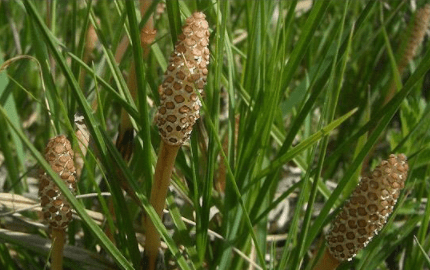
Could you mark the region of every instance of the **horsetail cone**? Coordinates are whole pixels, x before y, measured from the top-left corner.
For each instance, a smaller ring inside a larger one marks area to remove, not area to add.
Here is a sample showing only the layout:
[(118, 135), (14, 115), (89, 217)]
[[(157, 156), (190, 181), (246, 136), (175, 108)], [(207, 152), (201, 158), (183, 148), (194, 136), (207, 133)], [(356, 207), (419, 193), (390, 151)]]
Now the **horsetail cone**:
[(428, 29), (428, 25), (430, 20), (430, 4), (426, 4), (421, 8), (417, 10), (409, 38), (409, 39), (403, 53), (402, 57), (399, 62), (398, 67), (399, 73), (401, 74), (410, 62), (414, 57), (417, 51), (417, 49), (422, 42), (425, 36), (426, 30)]
[[(55, 183), (47, 173), (41, 170), (40, 176), (39, 195), (41, 199), (41, 203), (44, 219), (53, 229), (65, 229), (72, 219), (71, 207), (66, 198)], [(75, 179), (76, 170), (74, 164), (74, 153), (71, 147), (70, 141), (63, 135), (59, 135), (49, 140), (45, 150), (45, 159), (47, 160), (54, 172), (56, 172), (68, 187), (72, 193), (76, 191), (76, 177)]]
[(197, 91), (202, 94), (208, 72), (207, 67), (209, 63), (209, 48), (208, 50), (209, 37), (208, 24), (203, 13), (196, 11), (193, 15), (186, 19), (186, 23), (182, 29), (182, 34), (178, 36), (178, 41), (175, 46), (175, 50), (171, 55), (169, 59), (169, 64), (165, 73), (164, 80), (159, 89), (160, 93), (160, 105), (155, 119), (162, 137), (165, 142), (170, 145), (182, 145), (189, 138), (194, 124), (199, 117), (199, 111), (201, 104)]
[(358, 251), (365, 247), (369, 242), (383, 227), (391, 213), (407, 177), (408, 166), (406, 156), (402, 154), (396, 155), (391, 154), (388, 160), (384, 160), (369, 176), (362, 178), (359, 184), (356, 188), (340, 213), (335, 219), (331, 230), (327, 236), (327, 243), (330, 253), (339, 261), (351, 260), (356, 255)]

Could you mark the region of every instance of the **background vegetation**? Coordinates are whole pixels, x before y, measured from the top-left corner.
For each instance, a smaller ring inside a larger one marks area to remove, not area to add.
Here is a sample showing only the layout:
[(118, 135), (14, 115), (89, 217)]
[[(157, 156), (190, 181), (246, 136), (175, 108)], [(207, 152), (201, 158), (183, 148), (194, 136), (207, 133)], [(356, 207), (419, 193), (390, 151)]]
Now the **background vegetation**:
[[(39, 167), (50, 168), (41, 154), (49, 137), (64, 133), (77, 145), (73, 116), (78, 112), (83, 114), (93, 142), (86, 157), (78, 186), (80, 197), (76, 198), (60, 184), (78, 214), (69, 227), (65, 263), (69, 269), (139, 269), (144, 232), (142, 218), (145, 210), (154, 220), (164, 239), (165, 256), (169, 268), (194, 269), (311, 269), (314, 259), (324, 249), (324, 234), (336, 212), (358, 182), (361, 171), (366, 173), (391, 153), (404, 153), (408, 156), (410, 169), (406, 187), (386, 227), (355, 259), (342, 265), (340, 269), (428, 269), (430, 264), (426, 254), (430, 249), (429, 225), (430, 125), (430, 52), (427, 32), (414, 57), (401, 75), (397, 67), (410, 36), (416, 10), (428, 1), (208, 1), (204, 0), (166, 1), (164, 11), (155, 17), (156, 37), (146, 60), (138, 57), (138, 43), (129, 46), (119, 63), (115, 58), (121, 39), (128, 35), (134, 42), (139, 40), (137, 27), (142, 27), (148, 18), (140, 16), (137, 2), (117, 1), (0, 1), (0, 63), (4, 62), (0, 75), (0, 169), (2, 213), (0, 217), (0, 269), (46, 269), (49, 256), (49, 232), (41, 222), (37, 205), (37, 171)], [(160, 139), (152, 120), (159, 102), (157, 89), (184, 19), (197, 10), (205, 12), (211, 29), (211, 59), (202, 115), (193, 132), (189, 145), (182, 147), (179, 153), (168, 199), (164, 227), (148, 203), (149, 192)], [(130, 114), (135, 132), (133, 156), (127, 164), (115, 147), (121, 107)], [(126, 82), (133, 60), (142, 72), (137, 74), (138, 95), (135, 101), (130, 96)], [(86, 32), (94, 24), (98, 40), (89, 60), (84, 57)], [(135, 191), (139, 204), (124, 195), (119, 188), (118, 178), (123, 178)], [(159, 1), (154, 1), (149, 10), (155, 12)]]

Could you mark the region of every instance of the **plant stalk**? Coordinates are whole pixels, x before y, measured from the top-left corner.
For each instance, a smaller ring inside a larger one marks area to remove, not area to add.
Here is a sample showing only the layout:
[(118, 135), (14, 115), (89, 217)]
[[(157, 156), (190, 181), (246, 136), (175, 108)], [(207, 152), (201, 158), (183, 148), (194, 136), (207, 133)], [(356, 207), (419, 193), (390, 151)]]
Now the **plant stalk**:
[(65, 230), (61, 229), (53, 229), (52, 232), (52, 243), (51, 264), (51, 270), (62, 270), (63, 268), (63, 253), (65, 238)]
[(329, 250), (326, 248), (323, 255), (320, 258), (317, 263), (313, 268), (313, 270), (335, 270), (340, 264), (340, 262), (330, 254)]
[[(166, 198), (171, 176), (174, 166), (176, 157), (180, 146), (176, 146), (167, 144), (162, 141), (160, 147), (158, 158), (155, 170), (154, 179), (151, 191), (150, 202), (156, 211), (159, 217), (161, 218)], [(149, 265), (148, 269), (155, 270), (155, 264), (157, 259), (159, 247), (161, 243), (160, 236), (158, 232), (150, 218), (146, 217), (145, 223), (146, 230), (145, 253), (148, 258)]]

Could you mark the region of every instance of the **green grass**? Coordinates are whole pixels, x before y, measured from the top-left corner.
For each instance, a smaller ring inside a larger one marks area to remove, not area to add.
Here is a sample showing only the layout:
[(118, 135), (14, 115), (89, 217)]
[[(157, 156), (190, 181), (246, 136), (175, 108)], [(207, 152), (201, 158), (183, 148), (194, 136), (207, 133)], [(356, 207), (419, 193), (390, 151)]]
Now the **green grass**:
[[(49, 264), (48, 231), (41, 223), (36, 208), (20, 211), (5, 204), (4, 193), (22, 195), (37, 200), (34, 186), (37, 168), (42, 167), (50, 174), (73, 206), (78, 216), (70, 225), (64, 265), (69, 269), (138, 269), (142, 258), (143, 216), (146, 212), (154, 222), (166, 245), (165, 259), (181, 269), (247, 269), (251, 263), (260, 269), (311, 269), (331, 220), (358, 181), (365, 157), (371, 152), (370, 169), (391, 153), (405, 153), (409, 158), (409, 177), (393, 214), (380, 234), (350, 262), (341, 265), (339, 269), (429, 269), (430, 238), (428, 233), (430, 212), (428, 179), (430, 175), (429, 93), (430, 47), (427, 36), (404, 74), (399, 74), (396, 66), (406, 42), (415, 10), (408, 1), (316, 1), (310, 9), (298, 10), (306, 1), (167, 1), (166, 10), (155, 22), (157, 33), (148, 58), (144, 60), (139, 34), (148, 16), (141, 19), (136, 1), (72, 1), (65, 3), (24, 0), (0, 2), (0, 65), (13, 58), (0, 73), (0, 198), (3, 206), (0, 216), (0, 269), (46, 269)], [(179, 151), (167, 204), (171, 221), (163, 225), (148, 200), (160, 139), (153, 119), (159, 99), (157, 89), (163, 80), (163, 73), (185, 18), (197, 10), (205, 12), (210, 26), (210, 64), (201, 117), (194, 129), (190, 142)], [(65, 133), (76, 146), (73, 117), (79, 110), (84, 116), (94, 144), (86, 157), (78, 194), (94, 194), (91, 198), (75, 198), (43, 159), (44, 146), (50, 137)], [(130, 114), (136, 134), (132, 159), (126, 164), (114, 145), (123, 107)], [(268, 229), (273, 222), (268, 214), (286, 199), (291, 205), (286, 226), (277, 230)], [(83, 60), (86, 31), (90, 24), (95, 26), (98, 42), (90, 63)], [(131, 97), (126, 83), (132, 61), (136, 64), (138, 97), (135, 101)], [(278, 186), (288, 178), (287, 167), (300, 169), (300, 181), (283, 190)], [(120, 63), (115, 63), (115, 53), (123, 36), (128, 36), (131, 43)], [(124, 178), (134, 190), (140, 203), (135, 202), (121, 192), (118, 178)], [(225, 192), (215, 189), (220, 177), (220, 162), (225, 162)], [(384, 98), (393, 81), (399, 89), (391, 101), (384, 105)], [(105, 220), (100, 224), (88, 209), (102, 214)], [(86, 71), (83, 88), (79, 84), (80, 70)], [(105, 234), (108, 226), (114, 233), (114, 242)], [(285, 237), (273, 243), (267, 240), (274, 235)], [(96, 98), (99, 105), (95, 113), (91, 105)], [(417, 8), (423, 6), (427, 1), (417, 0)], [(115, 217), (107, 208), (111, 200)], [(156, 10), (156, 0), (149, 10)]]

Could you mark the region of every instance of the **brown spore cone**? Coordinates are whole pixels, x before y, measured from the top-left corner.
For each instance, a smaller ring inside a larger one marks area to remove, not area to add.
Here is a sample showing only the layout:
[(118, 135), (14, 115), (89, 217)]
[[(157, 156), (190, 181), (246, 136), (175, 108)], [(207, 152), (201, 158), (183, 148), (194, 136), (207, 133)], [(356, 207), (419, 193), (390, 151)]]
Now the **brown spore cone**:
[[(42, 170), (39, 176), (40, 181), (39, 192), (44, 219), (52, 229), (65, 229), (68, 225), (72, 218), (71, 206), (56, 184), (46, 172)], [(49, 140), (45, 150), (45, 158), (48, 162), (53, 170), (55, 171), (68, 187), (73, 194), (76, 190), (76, 170), (74, 164), (74, 154), (69, 140), (63, 135), (59, 135)]]
[(169, 63), (165, 74), (163, 83), (159, 86), (160, 98), (160, 104), (155, 119), (158, 126), (159, 132), (165, 142), (170, 145), (182, 145), (190, 136), (194, 124), (199, 117), (199, 112), (201, 105), (198, 93), (202, 94), (205, 85), (208, 72), (207, 67), (209, 63), (209, 51), (208, 47), (209, 39), (209, 35), (208, 24), (203, 13), (196, 11), (193, 15), (186, 19), (186, 23), (182, 29), (182, 34), (178, 36), (178, 40), (174, 50), (169, 59)]
[(353, 192), (341, 211), (334, 220), (333, 225), (327, 237), (327, 243), (330, 253), (339, 261), (351, 260), (357, 254), (359, 250), (363, 249), (370, 241), (382, 228), (386, 223), (389, 216), (392, 212), (407, 177), (408, 167), (406, 156), (402, 154), (397, 155), (390, 155), (389, 159), (381, 162), (369, 176), (362, 178), (359, 184)]

